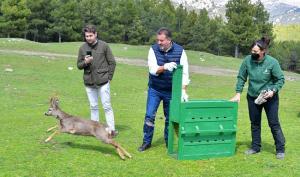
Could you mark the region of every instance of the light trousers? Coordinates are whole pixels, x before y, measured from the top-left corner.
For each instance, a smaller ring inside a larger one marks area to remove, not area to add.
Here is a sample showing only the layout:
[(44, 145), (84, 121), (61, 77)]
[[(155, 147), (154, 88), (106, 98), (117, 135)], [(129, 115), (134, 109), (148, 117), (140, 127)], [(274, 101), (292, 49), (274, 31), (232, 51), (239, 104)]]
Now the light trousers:
[(103, 109), (104, 109), (106, 121), (108, 128), (113, 131), (115, 130), (114, 115), (113, 110), (111, 105), (110, 90), (110, 84), (109, 82), (99, 87), (101, 88), (95, 88), (87, 87), (86, 85), (86, 90), (88, 98), (90, 105), (91, 116), (91, 120), (98, 121), (99, 123), (99, 116), (98, 99), (100, 96), (101, 100)]

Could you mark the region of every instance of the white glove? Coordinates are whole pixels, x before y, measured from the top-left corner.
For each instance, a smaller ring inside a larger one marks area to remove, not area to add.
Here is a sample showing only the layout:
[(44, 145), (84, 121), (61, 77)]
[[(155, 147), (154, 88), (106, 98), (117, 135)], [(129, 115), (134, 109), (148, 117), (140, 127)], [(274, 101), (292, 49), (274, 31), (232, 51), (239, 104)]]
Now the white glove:
[(268, 92), (266, 90), (262, 90), (264, 91), (261, 91), (260, 95), (255, 99), (255, 104), (260, 105), (268, 101), (264, 98), (266, 93)]
[(167, 70), (171, 72), (175, 69), (177, 68), (177, 64), (175, 62), (171, 62), (169, 63), (165, 63), (163, 67), (164, 67), (164, 70)]
[(182, 93), (181, 100), (183, 102), (187, 102), (188, 100), (188, 96), (185, 89), (182, 89)]

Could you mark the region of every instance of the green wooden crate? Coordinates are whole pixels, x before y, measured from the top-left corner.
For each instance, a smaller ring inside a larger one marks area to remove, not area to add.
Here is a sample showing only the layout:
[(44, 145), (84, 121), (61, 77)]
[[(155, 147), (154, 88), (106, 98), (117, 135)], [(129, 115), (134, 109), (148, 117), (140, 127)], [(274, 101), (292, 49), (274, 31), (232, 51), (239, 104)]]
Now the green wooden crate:
[(191, 100), (187, 102), (181, 102), (182, 65), (177, 68), (173, 73), (172, 98), (170, 105), (169, 129), (168, 142), (168, 153), (172, 156), (180, 160), (187, 159), (206, 159), (216, 157), (232, 156), (235, 152), (236, 141), (237, 119), (238, 104), (236, 102), (232, 102), (225, 100)]

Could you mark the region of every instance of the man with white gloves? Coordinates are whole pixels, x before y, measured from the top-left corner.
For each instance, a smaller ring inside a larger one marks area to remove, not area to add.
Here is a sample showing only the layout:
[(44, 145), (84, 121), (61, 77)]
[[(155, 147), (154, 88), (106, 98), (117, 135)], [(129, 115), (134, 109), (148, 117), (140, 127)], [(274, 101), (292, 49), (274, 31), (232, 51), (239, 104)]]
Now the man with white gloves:
[(166, 28), (160, 28), (157, 33), (157, 43), (152, 46), (149, 51), (148, 58), (149, 73), (148, 92), (146, 111), (143, 130), (144, 135), (142, 144), (137, 150), (141, 152), (151, 147), (154, 130), (155, 118), (157, 110), (161, 101), (163, 101), (163, 107), (165, 119), (164, 138), (166, 145), (167, 145), (168, 140), (169, 110), (170, 103), (172, 90), (172, 71), (177, 68), (177, 65), (183, 65), (182, 92), (181, 101), (188, 101), (188, 96), (186, 92), (186, 88), (189, 83), (188, 63), (186, 54), (182, 46), (179, 45), (172, 41), (171, 36), (171, 31)]

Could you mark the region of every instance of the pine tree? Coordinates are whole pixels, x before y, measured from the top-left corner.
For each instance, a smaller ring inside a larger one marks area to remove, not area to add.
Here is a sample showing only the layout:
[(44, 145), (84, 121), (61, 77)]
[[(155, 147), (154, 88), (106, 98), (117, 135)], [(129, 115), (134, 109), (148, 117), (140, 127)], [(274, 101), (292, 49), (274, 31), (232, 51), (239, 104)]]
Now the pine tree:
[(254, 23), (257, 27), (260, 35), (258, 37), (264, 36), (268, 36), (272, 41), (274, 39), (273, 30), (273, 25), (270, 21), (269, 23), (269, 14), (265, 8), (262, 2), (260, 0), (255, 3), (257, 4), (254, 4), (255, 8), (254, 19)]
[(81, 22), (80, 17), (79, 11), (78, 9), (77, 2), (73, 0), (52, 0), (51, 2), (56, 8), (50, 13), (52, 22), (50, 25), (50, 28), (46, 31), (50, 34), (57, 34), (58, 36), (58, 40), (59, 44), (62, 40), (62, 38), (65, 34), (65, 38), (69, 38), (71, 40), (78, 40), (80, 37), (80, 30), (83, 25)]
[(192, 12), (189, 12), (186, 18), (187, 19), (183, 21), (180, 32), (179, 33), (175, 40), (180, 44), (184, 46), (187, 49), (193, 49), (193, 46), (187, 45), (190, 44), (192, 42), (192, 38), (191, 38), (194, 32), (193, 31), (193, 27), (197, 20), (198, 16), (196, 12), (194, 11), (190, 11)]
[(241, 51), (246, 53), (248, 49), (251, 44), (257, 37), (258, 32), (258, 28), (255, 24), (253, 19), (254, 19), (255, 8), (253, 4), (251, 4), (250, 0), (229, 0), (227, 4), (226, 5), (227, 10), (226, 11), (226, 17), (228, 21), (226, 25), (226, 30), (224, 30), (224, 34), (225, 34), (228, 40), (228, 44), (232, 44), (232, 46), (234, 49), (234, 57), (238, 57)]
[(32, 13), (29, 17), (29, 23), (28, 21), (29, 28), (29, 32), (28, 36), (30, 40), (37, 41), (46, 42), (52, 39), (47, 35), (46, 31), (49, 27), (49, 26), (51, 22), (50, 16), (51, 17), (50, 13), (54, 8), (56, 8), (51, 5), (51, 1), (41, 0), (27, 0), (28, 7), (29, 7)]
[(192, 28), (191, 42), (187, 45), (190, 47), (196, 50), (203, 51), (207, 51), (209, 46), (210, 46), (212, 38), (212, 35), (210, 27), (210, 19), (208, 15), (208, 11), (205, 9), (201, 9), (200, 12), (196, 21)]
[(28, 27), (28, 18), (31, 13), (30, 9), (27, 6), (27, 1), (25, 0), (3, 0), (1, 4), (1, 10), (2, 16), (0, 16), (0, 26), (1, 32), (5, 34), (9, 37), (12, 35), (18, 37), (22, 34), (26, 35)]

